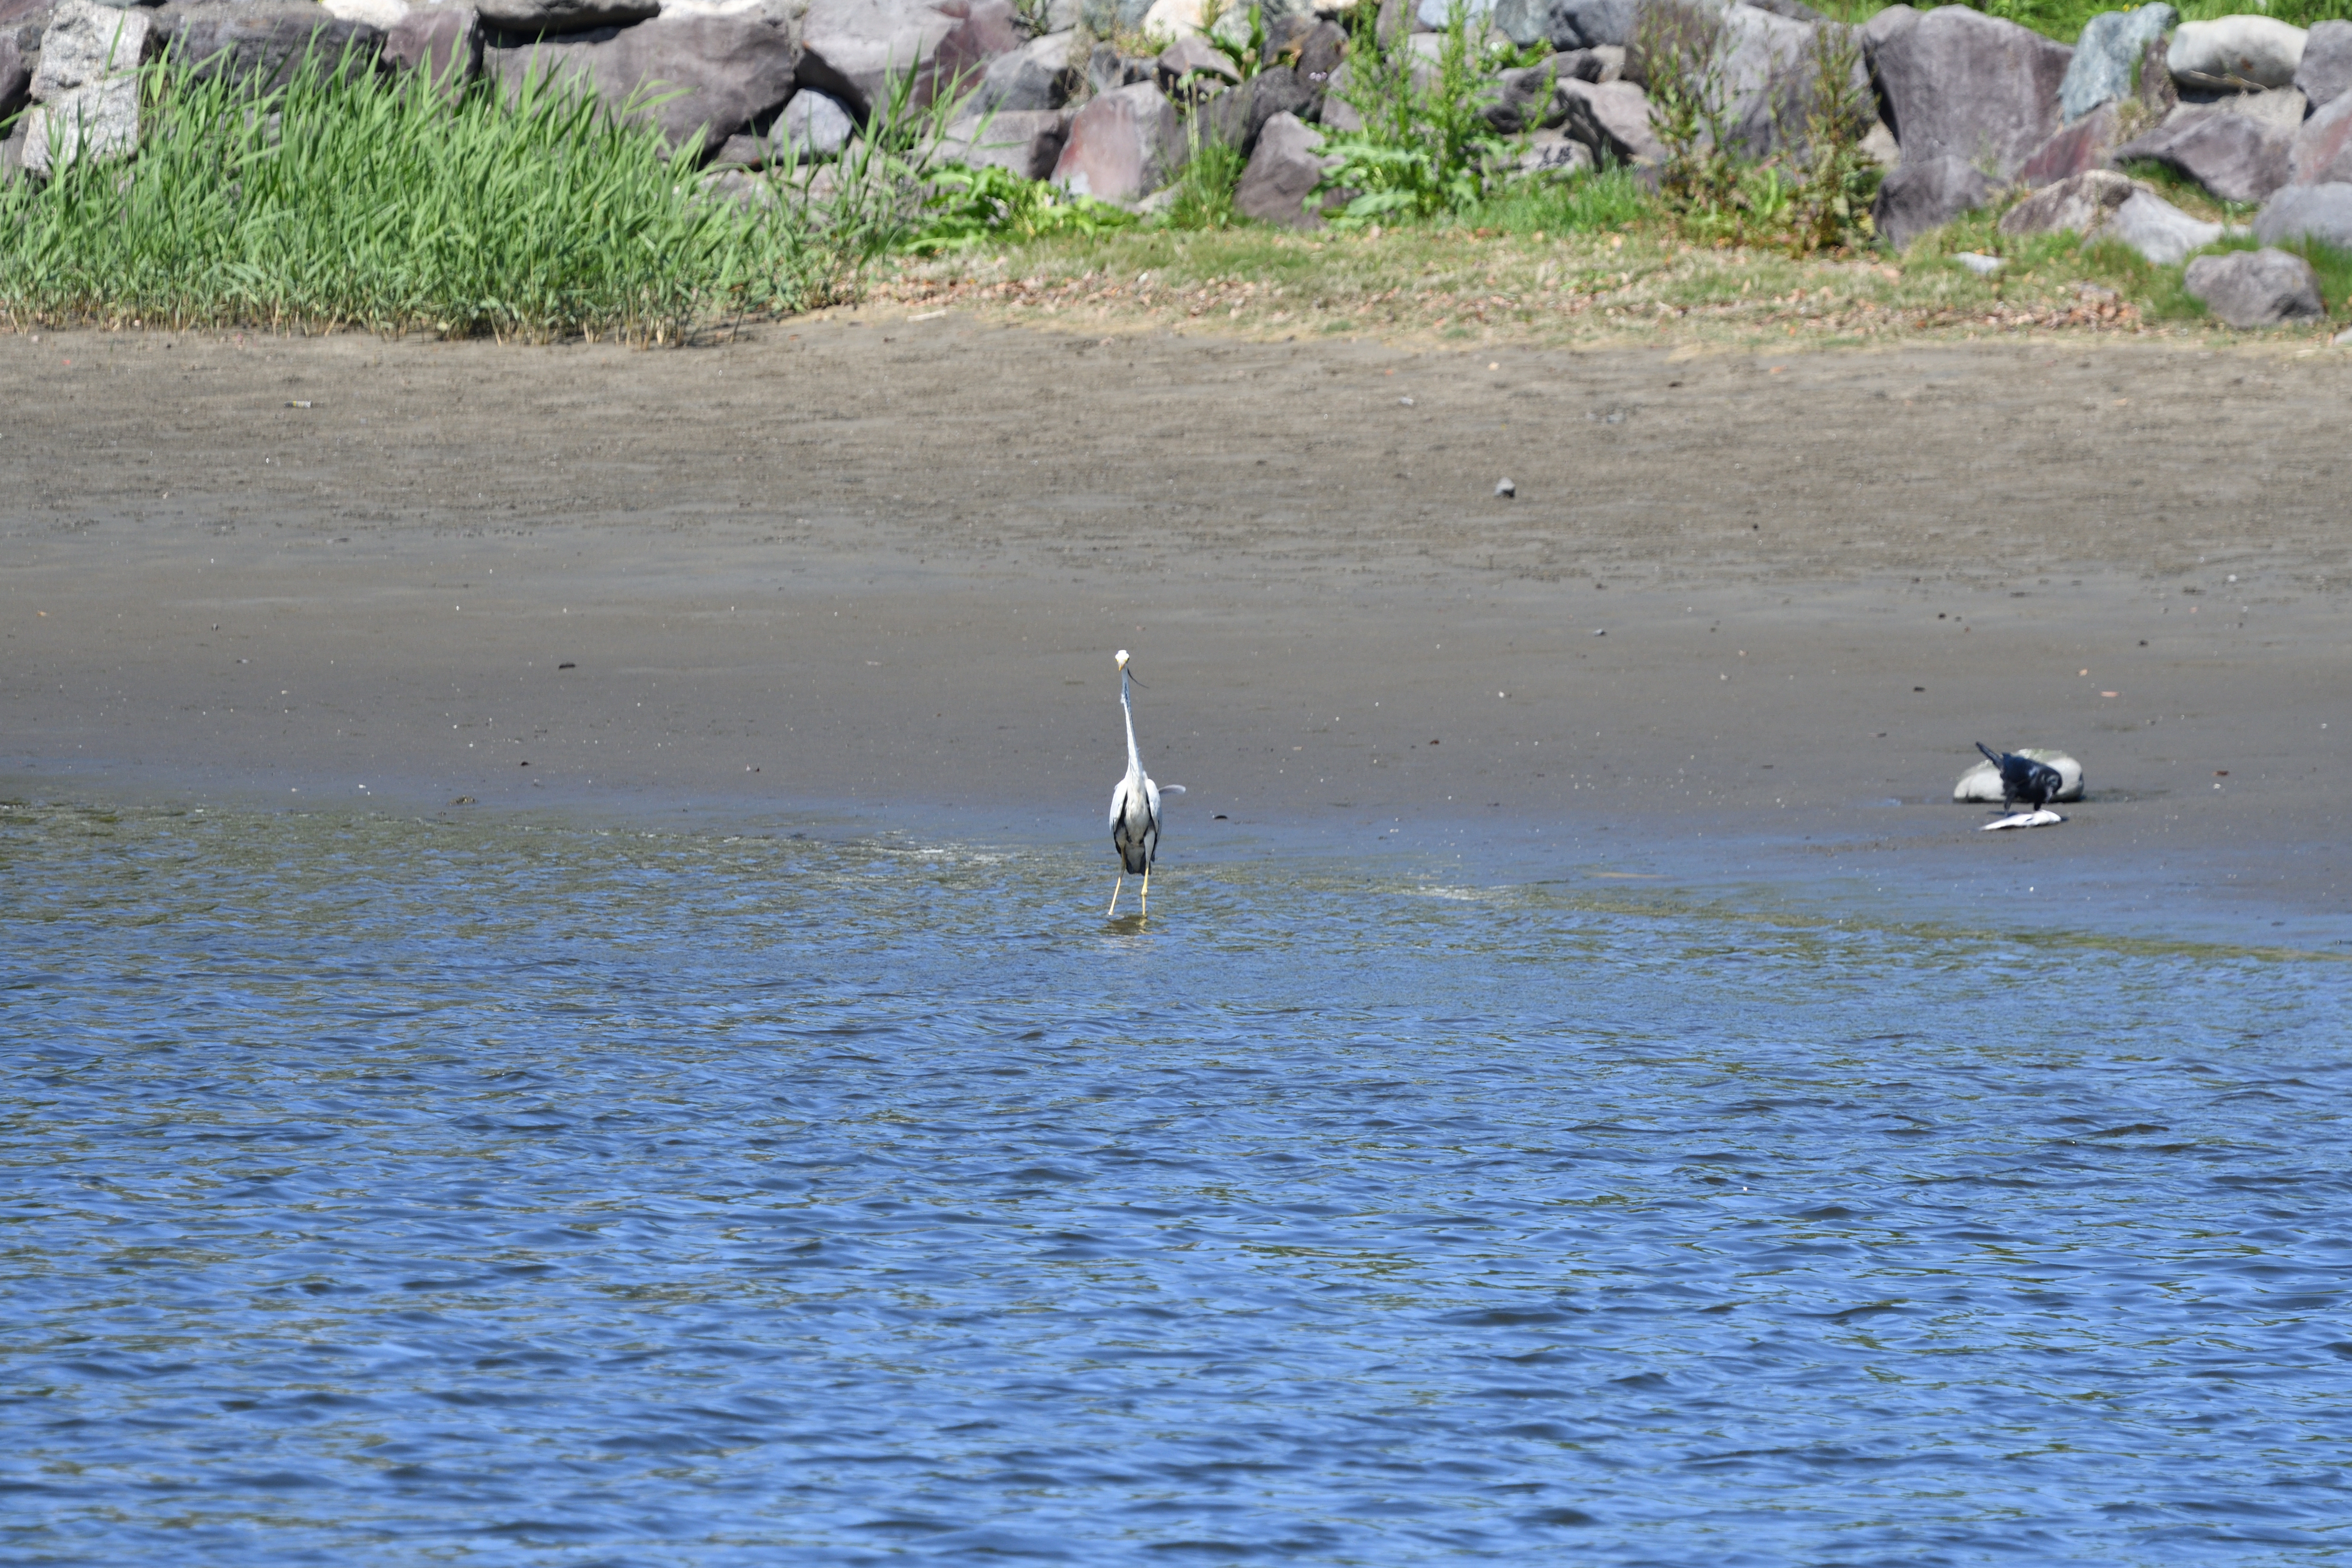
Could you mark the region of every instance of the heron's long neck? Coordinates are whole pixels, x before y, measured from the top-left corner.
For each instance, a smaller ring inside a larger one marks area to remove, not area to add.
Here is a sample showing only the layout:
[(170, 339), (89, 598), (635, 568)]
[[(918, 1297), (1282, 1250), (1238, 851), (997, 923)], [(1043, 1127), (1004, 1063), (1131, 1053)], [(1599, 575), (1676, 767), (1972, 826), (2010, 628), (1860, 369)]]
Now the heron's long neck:
[(1134, 733), (1129, 690), (1129, 679), (1122, 670), (1122, 707), (1125, 722), (1130, 773), (1139, 774), (1141, 771), (1139, 752)]

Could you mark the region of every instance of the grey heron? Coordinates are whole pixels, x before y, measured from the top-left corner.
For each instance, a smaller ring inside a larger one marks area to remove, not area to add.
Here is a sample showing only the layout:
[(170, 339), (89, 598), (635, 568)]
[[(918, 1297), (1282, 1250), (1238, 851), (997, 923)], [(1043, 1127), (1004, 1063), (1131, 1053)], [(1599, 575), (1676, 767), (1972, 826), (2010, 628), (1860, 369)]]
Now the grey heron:
[(1121, 701), (1126, 731), (1128, 763), (1126, 773), (1114, 789), (1108, 818), (1111, 838), (1122, 864), (1107, 918), (1114, 918), (1126, 874), (1142, 875), (1142, 912), (1148, 917), (1149, 875), (1161, 830), (1161, 796), (1185, 794), (1182, 785), (1169, 785), (1163, 790), (1143, 770), (1135, 737), (1130, 694), (1129, 652), (1122, 648), (1116, 655), (1121, 683)]

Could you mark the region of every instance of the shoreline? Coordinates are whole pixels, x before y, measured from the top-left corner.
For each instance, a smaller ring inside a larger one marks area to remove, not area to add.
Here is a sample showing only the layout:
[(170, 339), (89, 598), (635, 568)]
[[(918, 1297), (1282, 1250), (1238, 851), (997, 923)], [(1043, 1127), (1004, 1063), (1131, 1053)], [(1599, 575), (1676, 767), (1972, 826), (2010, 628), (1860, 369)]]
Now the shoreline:
[[(2012, 345), (1678, 360), (1662, 352), (1425, 354), (1367, 344), (1126, 339), (1121, 345), (956, 322), (798, 323), (725, 348), (672, 353), (90, 333), (0, 338), (0, 377), (22, 389), (0, 552), (10, 684), (0, 789), (270, 805), (280, 788), (418, 812), (473, 809), (982, 827), (1091, 846), (1121, 757), (1111, 649), (1136, 651), (1139, 730), (1154, 776), (1190, 786), (1166, 853), (1449, 852), (1521, 882), (1613, 867), (1688, 889), (2003, 924), (2352, 945), (2352, 887), (2330, 785), (2352, 718), (2324, 731), (2346, 671), (2345, 365), (2119, 346), (2097, 356)], [(2064, 746), (2085, 763), (2093, 796), (2059, 829), (1984, 836), (1948, 795), (1976, 742)]]

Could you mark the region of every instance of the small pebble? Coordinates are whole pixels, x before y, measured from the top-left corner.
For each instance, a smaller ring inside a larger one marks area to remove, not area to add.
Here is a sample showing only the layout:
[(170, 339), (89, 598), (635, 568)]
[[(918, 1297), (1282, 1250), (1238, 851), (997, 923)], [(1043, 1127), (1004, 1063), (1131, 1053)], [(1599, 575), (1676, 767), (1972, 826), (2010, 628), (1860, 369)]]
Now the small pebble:
[(1515, 482), (1507, 478), (1501, 479), (1495, 488), (1495, 495), (1501, 498), (1515, 498), (1517, 494)]

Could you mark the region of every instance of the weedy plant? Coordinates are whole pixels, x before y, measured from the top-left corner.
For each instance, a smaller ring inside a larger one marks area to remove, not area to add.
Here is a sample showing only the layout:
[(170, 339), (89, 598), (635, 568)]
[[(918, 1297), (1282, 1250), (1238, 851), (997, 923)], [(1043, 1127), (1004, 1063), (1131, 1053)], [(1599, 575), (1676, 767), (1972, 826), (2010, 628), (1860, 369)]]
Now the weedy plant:
[(1503, 184), (1512, 143), (1490, 126), (1483, 112), (1496, 92), (1470, 37), (1465, 0), (1451, 0), (1434, 70), (1422, 86), (1414, 83), (1417, 57), (1402, 31), (1384, 44), (1361, 5), (1350, 49), (1346, 100), (1363, 120), (1362, 130), (1328, 134), (1323, 148), (1338, 160), (1318, 184), (1316, 194), (1342, 193), (1348, 199), (1330, 221), (1341, 229), (1472, 210)]
[(1265, 65), (1267, 39), (1260, 5), (1249, 4), (1239, 26), (1234, 25), (1229, 6), (1222, 0), (1208, 0), (1202, 14), (1202, 29), (1205, 39), (1232, 63), (1244, 84), (1260, 73)]
[(899, 247), (911, 255), (932, 256), (986, 243), (1093, 236), (1135, 226), (1137, 219), (1122, 208), (1087, 197), (1071, 195), (1045, 182), (1028, 180), (1003, 167), (948, 164), (929, 173), (929, 189), (917, 228)]
[(1709, 242), (1775, 244), (1799, 257), (1867, 243), (1873, 233), (1870, 207), (1882, 173), (1861, 144), (1874, 117), (1862, 82), (1860, 47), (1852, 30), (1828, 23), (1816, 28), (1804, 62), (1805, 87), (1798, 102), (1775, 105), (1778, 153), (1764, 160), (1740, 156), (1735, 136), (1728, 68), (1731, 40), (1722, 16), (1692, 0), (1661, 0), (1645, 7), (1636, 45), (1653, 107), (1653, 122), (1668, 153), (1660, 174), (1660, 197), (1686, 236)]
[(1858, 34), (1826, 24), (1816, 29), (1811, 50), (1811, 81), (1795, 195), (1784, 222), (1788, 248), (1797, 256), (1866, 244), (1875, 234), (1871, 209), (1885, 172), (1862, 144), (1876, 117), (1864, 74)]
[(1725, 23), (1718, 13), (1691, 0), (1658, 0), (1642, 10), (1634, 50), (1647, 85), (1652, 125), (1667, 153), (1660, 171), (1660, 194), (1674, 210), (1687, 216), (1729, 213), (1739, 206), (1739, 168), (1729, 153), (1729, 97), (1726, 79), (1728, 52)]
[(1237, 146), (1200, 131), (1200, 116), (1195, 115), (1189, 132), (1193, 142), (1188, 161), (1176, 184), (1175, 195), (1165, 217), (1165, 226), (1189, 230), (1206, 230), (1230, 227), (1241, 219), (1234, 203), (1245, 163)]
[[(794, 148), (771, 164), (765, 195), (791, 213), (803, 234), (822, 237), (835, 270), (827, 286), (835, 298), (854, 294), (866, 265), (882, 255), (908, 249), (936, 226), (957, 233), (993, 208), (990, 191), (966, 188), (958, 206), (958, 181), (976, 172), (938, 156), (938, 149), (949, 143), (946, 128), (962, 108), (976, 73), (928, 82), (912, 73), (890, 73), (865, 127), (830, 163), (801, 163)], [(975, 141), (986, 134), (994, 115), (982, 116), (970, 134)]]

